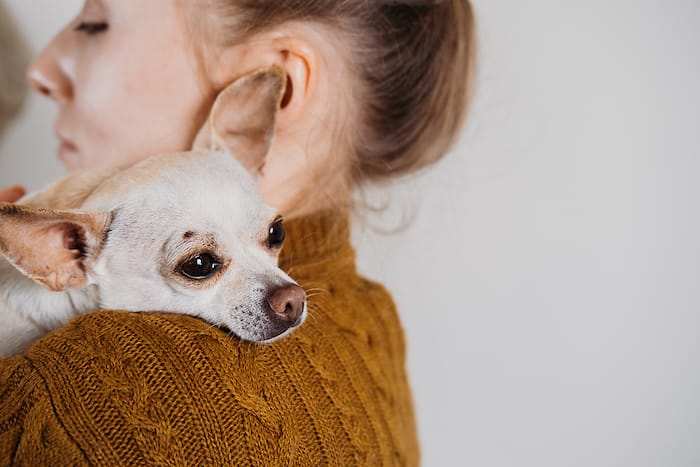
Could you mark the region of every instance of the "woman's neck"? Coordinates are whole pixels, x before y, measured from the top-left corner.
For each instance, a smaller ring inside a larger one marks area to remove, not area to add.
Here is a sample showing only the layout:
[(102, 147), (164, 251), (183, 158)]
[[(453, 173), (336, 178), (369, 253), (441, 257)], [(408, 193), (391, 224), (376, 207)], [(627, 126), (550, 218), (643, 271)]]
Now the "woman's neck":
[[(276, 208), (288, 219), (304, 217), (317, 212), (350, 206), (352, 187), (348, 177), (347, 161), (351, 160), (350, 155), (338, 148), (331, 149), (329, 144), (314, 144), (302, 145), (295, 141), (280, 139), (275, 143), (267, 158), (259, 186), (265, 201)], [(312, 152), (311, 147), (317, 149)]]

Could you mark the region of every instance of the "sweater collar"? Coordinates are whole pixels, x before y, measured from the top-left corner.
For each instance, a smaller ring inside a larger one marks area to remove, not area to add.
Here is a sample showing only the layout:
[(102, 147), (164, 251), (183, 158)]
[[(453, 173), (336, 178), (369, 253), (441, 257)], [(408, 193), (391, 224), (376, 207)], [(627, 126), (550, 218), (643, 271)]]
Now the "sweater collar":
[(328, 271), (349, 268), (354, 269), (355, 253), (350, 240), (350, 212), (346, 210), (325, 211), (301, 218), (285, 221), (286, 238), (284, 246), (280, 254), (279, 264), (282, 269), (289, 272), (292, 277), (296, 278), (307, 271), (321, 269)]

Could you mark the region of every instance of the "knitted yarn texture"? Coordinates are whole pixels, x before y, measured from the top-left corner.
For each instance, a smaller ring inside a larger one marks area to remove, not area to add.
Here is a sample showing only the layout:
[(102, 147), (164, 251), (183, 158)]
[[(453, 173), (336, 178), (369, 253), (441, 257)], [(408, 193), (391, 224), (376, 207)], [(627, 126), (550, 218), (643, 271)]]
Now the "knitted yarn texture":
[(325, 213), (287, 223), (287, 242), (282, 253), (281, 266), (309, 292), (309, 315), (305, 323), (284, 339), (270, 344), (248, 344), (202, 321), (185, 315), (102, 311), (79, 318), (36, 343), (26, 355), (0, 360), (0, 465), (360, 465), (418, 465), (419, 453), (410, 391), (405, 368), (405, 341), (396, 309), (386, 289), (357, 275), (347, 214)]

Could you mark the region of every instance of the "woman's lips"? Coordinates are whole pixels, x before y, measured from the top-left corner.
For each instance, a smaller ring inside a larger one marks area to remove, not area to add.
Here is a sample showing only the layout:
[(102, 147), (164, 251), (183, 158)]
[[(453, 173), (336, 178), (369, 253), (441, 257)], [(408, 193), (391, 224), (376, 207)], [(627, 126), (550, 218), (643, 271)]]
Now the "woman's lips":
[(61, 162), (68, 168), (75, 168), (78, 164), (78, 154), (77, 147), (72, 143), (64, 139), (59, 139), (58, 157)]

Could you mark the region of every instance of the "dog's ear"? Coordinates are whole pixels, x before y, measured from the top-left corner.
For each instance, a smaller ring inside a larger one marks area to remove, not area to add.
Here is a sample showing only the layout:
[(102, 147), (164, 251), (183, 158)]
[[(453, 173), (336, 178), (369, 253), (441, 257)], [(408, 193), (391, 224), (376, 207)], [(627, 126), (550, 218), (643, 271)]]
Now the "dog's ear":
[(88, 280), (85, 261), (89, 258), (94, 258), (100, 251), (112, 218), (111, 213), (94, 213), (74, 211), (60, 211), (40, 209), (4, 203), (0, 203), (0, 252), (19, 270), (38, 283), (53, 291), (86, 287)]
[(273, 142), (277, 116), (285, 90), (287, 77), (286, 72), (280, 66), (272, 66), (257, 70), (238, 79), (221, 92), (214, 103), (209, 117), (194, 142), (194, 149), (225, 149), (242, 163), (246, 169), (255, 175), (259, 175), (264, 164), (265, 158)]

